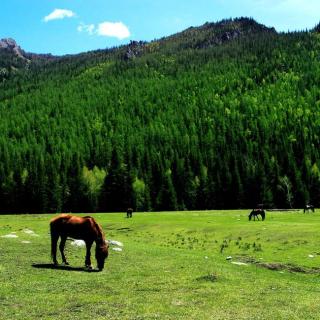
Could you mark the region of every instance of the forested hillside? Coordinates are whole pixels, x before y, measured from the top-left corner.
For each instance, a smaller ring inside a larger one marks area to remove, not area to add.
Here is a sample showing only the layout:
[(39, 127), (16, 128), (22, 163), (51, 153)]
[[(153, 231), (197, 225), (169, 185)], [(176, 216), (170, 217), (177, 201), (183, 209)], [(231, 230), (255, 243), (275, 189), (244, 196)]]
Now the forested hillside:
[(131, 206), (138, 210), (246, 208), (262, 203), (271, 207), (301, 207), (307, 202), (320, 206), (320, 36), (315, 29), (308, 32), (278, 33), (257, 23), (253, 19), (239, 18), (188, 29), (176, 35), (151, 42), (133, 42), (127, 46), (59, 58), (33, 55), (22, 58), (7, 49), (0, 49), (0, 67), (5, 74), (0, 79), (0, 212), (119, 211)]

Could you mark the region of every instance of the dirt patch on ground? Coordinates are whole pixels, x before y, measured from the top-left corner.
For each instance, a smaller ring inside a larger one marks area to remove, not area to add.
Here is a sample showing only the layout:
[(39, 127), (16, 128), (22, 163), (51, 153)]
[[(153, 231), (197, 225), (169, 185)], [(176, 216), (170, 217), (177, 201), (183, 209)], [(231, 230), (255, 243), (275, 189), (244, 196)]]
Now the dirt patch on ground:
[(240, 256), (236, 258), (239, 261), (250, 264), (254, 264), (259, 267), (274, 271), (285, 271), (298, 273), (311, 274), (320, 274), (320, 268), (310, 268), (297, 265), (293, 264), (277, 263), (269, 263), (258, 261), (251, 257), (245, 256)]
[(320, 268), (309, 268), (296, 265), (292, 264), (272, 263), (264, 263), (258, 262), (256, 265), (260, 267), (265, 268), (270, 270), (279, 271), (286, 271), (299, 273), (310, 274), (320, 274)]

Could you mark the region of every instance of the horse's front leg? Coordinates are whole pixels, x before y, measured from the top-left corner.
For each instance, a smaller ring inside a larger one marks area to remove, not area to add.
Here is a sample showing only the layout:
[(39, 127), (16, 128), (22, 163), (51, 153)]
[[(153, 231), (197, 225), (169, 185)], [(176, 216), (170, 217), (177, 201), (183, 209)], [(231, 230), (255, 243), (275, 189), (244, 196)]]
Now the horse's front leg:
[(91, 246), (92, 248), (93, 241), (86, 241), (86, 252), (85, 265), (88, 269), (92, 269), (91, 258)]
[(69, 264), (66, 259), (66, 257), (64, 253), (64, 250), (67, 237), (61, 237), (61, 241), (59, 247), (62, 258), (63, 263), (65, 263), (66, 265), (70, 265)]

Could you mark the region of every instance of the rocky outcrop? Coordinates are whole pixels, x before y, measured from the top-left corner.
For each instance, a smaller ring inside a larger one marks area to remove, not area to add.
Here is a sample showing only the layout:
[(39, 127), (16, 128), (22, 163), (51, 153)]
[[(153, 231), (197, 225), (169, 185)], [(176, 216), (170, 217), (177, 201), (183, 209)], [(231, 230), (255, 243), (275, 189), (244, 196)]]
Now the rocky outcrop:
[(250, 18), (242, 17), (243, 18), (227, 19), (213, 23), (208, 22), (199, 27), (191, 27), (181, 32), (169, 37), (162, 39), (162, 43), (170, 41), (177, 49), (182, 48), (202, 49), (223, 44), (241, 37), (243, 37), (261, 34), (276, 34), (276, 29), (267, 27), (263, 24), (257, 23), (254, 19)]
[(145, 47), (146, 42), (140, 41), (131, 41), (127, 48), (125, 55), (125, 59), (128, 60), (130, 60), (142, 55), (143, 52)]
[(24, 55), (24, 51), (22, 50), (20, 46), (18, 46), (15, 40), (11, 38), (0, 39), (0, 49), (4, 49), (12, 52), (16, 55), (23, 59), (26, 59)]

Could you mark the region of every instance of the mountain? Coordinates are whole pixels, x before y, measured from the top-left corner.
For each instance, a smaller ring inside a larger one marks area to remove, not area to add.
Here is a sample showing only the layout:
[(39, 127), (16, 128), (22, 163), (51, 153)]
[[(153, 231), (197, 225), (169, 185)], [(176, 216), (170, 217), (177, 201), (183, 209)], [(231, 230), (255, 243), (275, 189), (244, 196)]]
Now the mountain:
[[(261, 24), (250, 18), (238, 18), (234, 19), (228, 19), (215, 23), (206, 23), (202, 26), (198, 27), (192, 27), (182, 32), (169, 37), (163, 38), (149, 43), (141, 41), (131, 41), (130, 44), (124, 46), (118, 49), (116, 48), (109, 50), (99, 50), (91, 52), (72, 56), (73, 57), (88, 55), (88, 57), (93, 56), (97, 53), (106, 52), (120, 52), (125, 51), (124, 58), (131, 59), (149, 51), (150, 47), (160, 46), (163, 51), (167, 46), (174, 50), (179, 50), (188, 48), (199, 49), (222, 44), (240, 37), (245, 37), (250, 35), (268, 33), (276, 33), (275, 28), (269, 28)], [(27, 63), (31, 61), (36, 61), (40, 59), (44, 61), (49, 60), (55, 60), (59, 58), (50, 54), (43, 54), (27, 53), (18, 45), (13, 38), (0, 39), (0, 54), (6, 54), (9, 61), (20, 58), (20, 63)], [(4, 56), (0, 61), (2, 64), (7, 60)]]
[(16, 75), (19, 70), (25, 70), (29, 68), (31, 62), (35, 64), (42, 62), (46, 62), (54, 60), (58, 58), (50, 54), (35, 54), (26, 52), (18, 45), (14, 39), (10, 38), (5, 38), (0, 40), (0, 82), (7, 79), (12, 75)]
[(191, 27), (184, 31), (167, 38), (163, 38), (163, 42), (175, 43), (174, 47), (175, 50), (180, 49), (192, 48), (193, 49), (201, 49), (213, 46), (221, 45), (226, 42), (234, 40), (239, 38), (257, 35), (267, 33), (276, 33), (275, 28), (270, 28), (258, 23), (254, 19), (248, 18), (238, 18), (234, 19), (228, 19), (213, 23), (206, 22), (203, 26), (197, 27)]
[(27, 54), (17, 45), (0, 49), (1, 62), (11, 73), (0, 82), (0, 212), (119, 211), (131, 206), (138, 210), (154, 210), (248, 208), (260, 203), (273, 207), (300, 207), (307, 202), (320, 206), (320, 140), (320, 80), (319, 37), (315, 30), (287, 33), (279, 33), (248, 18), (238, 18), (192, 27), (175, 35), (150, 42), (134, 41), (124, 46), (59, 57), (42, 56)]
[(168, 53), (168, 50), (175, 51), (183, 50), (188, 48), (193, 49), (201, 49), (219, 45), (235, 39), (252, 35), (267, 33), (276, 33), (275, 28), (269, 28), (261, 24), (250, 18), (239, 18), (225, 20), (215, 23), (206, 23), (202, 26), (198, 27), (192, 27), (178, 34), (148, 43), (141, 41), (131, 41), (130, 44), (117, 48), (102, 50), (98, 50), (87, 53), (83, 53), (76, 55), (69, 55), (60, 57), (49, 54), (39, 54), (26, 52), (18, 45), (14, 39), (6, 38), (0, 40), (0, 66), (3, 78), (5, 73), (8, 76), (10, 72), (14, 73), (18, 70), (29, 68), (30, 63), (37, 64), (44, 64), (65, 58), (68, 60), (72, 59), (75, 61), (79, 60), (104, 59), (111, 54), (116, 58), (132, 59), (147, 53), (153, 52), (156, 47), (159, 52)]

